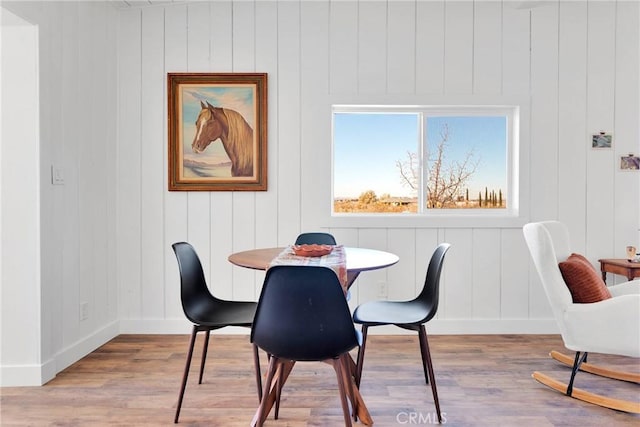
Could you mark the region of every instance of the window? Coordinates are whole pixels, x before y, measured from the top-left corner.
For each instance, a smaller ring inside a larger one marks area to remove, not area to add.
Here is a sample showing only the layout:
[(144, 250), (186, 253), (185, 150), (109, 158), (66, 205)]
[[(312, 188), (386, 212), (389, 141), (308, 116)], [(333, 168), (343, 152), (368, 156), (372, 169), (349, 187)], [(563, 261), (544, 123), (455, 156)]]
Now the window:
[(518, 206), (517, 176), (518, 166), (515, 160), (518, 147), (517, 129), (518, 107), (490, 106), (405, 107), (399, 106), (333, 106), (333, 177), (332, 212), (334, 216), (353, 215), (487, 215), (510, 216), (517, 214)]

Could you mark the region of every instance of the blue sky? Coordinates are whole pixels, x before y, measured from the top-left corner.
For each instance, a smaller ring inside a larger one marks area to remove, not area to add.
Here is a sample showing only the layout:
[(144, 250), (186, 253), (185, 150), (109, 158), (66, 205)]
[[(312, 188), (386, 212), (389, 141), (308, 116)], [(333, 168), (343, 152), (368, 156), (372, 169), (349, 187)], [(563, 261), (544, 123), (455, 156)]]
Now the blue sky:
[[(386, 193), (396, 196), (412, 196), (410, 189), (401, 185), (401, 180), (396, 161), (403, 161), (408, 158), (407, 151), (418, 152), (419, 137), (418, 118), (416, 114), (337, 113), (334, 117), (334, 197), (356, 197), (364, 191), (371, 189), (379, 196)], [(440, 134), (443, 124), (448, 125), (449, 137), (445, 153), (448, 161), (463, 161), (468, 152), (473, 151), (473, 161), (479, 161), (477, 170), (469, 184), (470, 198), (476, 198), (479, 191), (484, 192), (484, 188), (506, 191), (506, 154), (505, 150), (506, 126), (506, 117), (457, 117), (449, 116), (427, 118), (426, 135), (430, 149), (434, 149), (440, 141)]]

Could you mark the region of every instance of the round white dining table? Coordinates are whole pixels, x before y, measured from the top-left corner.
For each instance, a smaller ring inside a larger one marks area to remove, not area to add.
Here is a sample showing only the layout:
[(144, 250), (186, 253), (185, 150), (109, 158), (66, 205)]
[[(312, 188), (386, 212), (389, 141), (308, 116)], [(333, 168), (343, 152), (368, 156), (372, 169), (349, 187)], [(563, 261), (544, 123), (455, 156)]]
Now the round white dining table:
[[(394, 265), (399, 261), (399, 257), (395, 254), (379, 250), (344, 246), (347, 272), (347, 288), (350, 287), (358, 276), (360, 272), (384, 268)], [(266, 270), (273, 259), (286, 249), (284, 247), (268, 248), (256, 249), (238, 252), (232, 254), (227, 258), (232, 264), (243, 267), (260, 270)]]

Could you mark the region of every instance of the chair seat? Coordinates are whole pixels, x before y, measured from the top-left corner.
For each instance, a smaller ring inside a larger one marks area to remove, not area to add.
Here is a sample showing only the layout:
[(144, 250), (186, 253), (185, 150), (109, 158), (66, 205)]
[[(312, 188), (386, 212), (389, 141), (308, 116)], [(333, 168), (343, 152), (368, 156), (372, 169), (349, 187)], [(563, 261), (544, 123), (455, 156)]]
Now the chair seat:
[(371, 301), (359, 305), (354, 312), (353, 317), (354, 322), (359, 324), (378, 325), (384, 325), (388, 324), (399, 325), (416, 325), (425, 322), (430, 311), (430, 307), (422, 301)]
[(198, 304), (193, 305), (189, 314), (189, 318), (193, 322), (203, 326), (216, 327), (236, 326), (251, 327), (257, 304), (256, 302), (218, 301), (214, 305), (205, 300)]

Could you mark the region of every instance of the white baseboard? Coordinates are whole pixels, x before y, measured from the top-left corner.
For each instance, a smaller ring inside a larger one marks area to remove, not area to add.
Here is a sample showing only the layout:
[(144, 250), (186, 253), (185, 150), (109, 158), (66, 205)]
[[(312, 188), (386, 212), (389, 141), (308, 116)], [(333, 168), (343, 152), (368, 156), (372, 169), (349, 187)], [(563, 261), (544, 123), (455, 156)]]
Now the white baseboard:
[(40, 364), (22, 365), (8, 365), (0, 366), (0, 387), (19, 386), (39, 386), (46, 383), (55, 377), (57, 373), (79, 360), (119, 334), (118, 320), (108, 324), (102, 328), (79, 340), (63, 349), (52, 358), (45, 361)]
[[(432, 335), (484, 335), (507, 334), (558, 334), (559, 330), (556, 325), (554, 319), (508, 319), (510, 320), (478, 319), (434, 319), (425, 324), (427, 334)], [(390, 325), (370, 327), (368, 331), (368, 335), (407, 335), (416, 334), (416, 332), (403, 329)]]
[[(482, 335), (505, 334), (558, 334), (559, 330), (554, 319), (548, 319), (434, 319), (425, 324), (426, 329), (428, 334), (437, 335)], [(416, 333), (393, 326), (382, 326), (378, 327), (370, 327), (369, 334), (391, 335)]]
[(41, 364), (17, 365), (6, 365), (0, 366), (0, 387), (36, 386), (40, 386), (51, 379), (43, 380), (51, 375), (52, 367), (56, 364), (51, 360)]
[[(120, 319), (120, 334), (191, 334), (193, 324), (185, 318), (177, 319)], [(217, 334), (240, 335), (249, 334), (250, 329), (243, 327), (226, 327), (212, 332)]]
[[(478, 334), (555, 334), (560, 333), (553, 318), (548, 319), (434, 319), (427, 323), (426, 327), (429, 334), (445, 335)], [(192, 325), (187, 319), (120, 319), (120, 334), (190, 334)], [(382, 335), (402, 335), (415, 333), (414, 332), (391, 326), (371, 327), (368, 333)], [(227, 327), (213, 332), (219, 334), (249, 334), (249, 328)]]
[(82, 358), (107, 342), (119, 335), (119, 323), (117, 320), (108, 324), (84, 338), (61, 350), (56, 356), (56, 366), (57, 372), (59, 372)]

